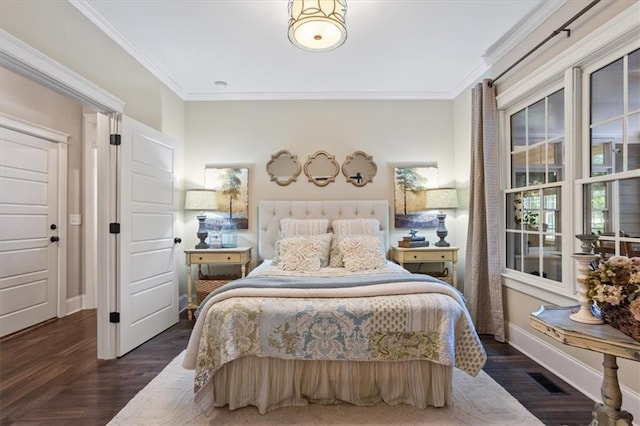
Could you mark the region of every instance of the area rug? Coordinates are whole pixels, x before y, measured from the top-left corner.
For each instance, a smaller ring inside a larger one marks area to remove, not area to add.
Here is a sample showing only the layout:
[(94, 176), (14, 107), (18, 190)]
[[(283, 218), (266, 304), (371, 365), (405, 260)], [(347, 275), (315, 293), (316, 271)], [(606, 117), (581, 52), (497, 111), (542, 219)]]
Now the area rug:
[(177, 357), (121, 410), (110, 422), (110, 426), (161, 425), (520, 425), (543, 425), (540, 421), (530, 413), (514, 398), (483, 371), (475, 379), (458, 370), (454, 371), (453, 386), (454, 390), (453, 405), (442, 408), (430, 408), (423, 410), (406, 405), (391, 406), (381, 403), (371, 407), (358, 407), (347, 404), (329, 406), (314, 404), (303, 407), (280, 408), (261, 416), (253, 406), (231, 411), (226, 408), (219, 408), (209, 417), (203, 415), (193, 401), (193, 371), (182, 369), (181, 364), (184, 352)]

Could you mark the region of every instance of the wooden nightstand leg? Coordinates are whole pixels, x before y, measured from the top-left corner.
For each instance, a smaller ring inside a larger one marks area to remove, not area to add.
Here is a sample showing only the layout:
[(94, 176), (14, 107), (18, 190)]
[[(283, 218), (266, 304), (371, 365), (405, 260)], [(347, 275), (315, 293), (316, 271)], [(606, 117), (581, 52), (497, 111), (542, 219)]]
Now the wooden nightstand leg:
[(246, 264), (242, 264), (241, 267), (241, 277), (243, 277), (244, 278), (246, 274)]
[(188, 320), (192, 320), (192, 314), (193, 316), (192, 308), (193, 310), (192, 299), (192, 269), (191, 264), (187, 264), (187, 284), (186, 282), (187, 289), (187, 310)]

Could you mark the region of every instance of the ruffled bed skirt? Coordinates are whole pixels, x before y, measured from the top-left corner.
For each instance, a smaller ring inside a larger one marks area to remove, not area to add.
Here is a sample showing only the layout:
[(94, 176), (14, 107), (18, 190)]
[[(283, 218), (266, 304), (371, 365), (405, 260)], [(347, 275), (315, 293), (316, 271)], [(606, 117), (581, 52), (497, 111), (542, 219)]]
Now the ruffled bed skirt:
[(213, 379), (197, 393), (195, 400), (205, 414), (210, 414), (214, 408), (228, 405), (231, 410), (254, 405), (262, 415), (280, 407), (304, 406), (309, 403), (334, 404), (345, 402), (360, 406), (370, 406), (383, 401), (389, 405), (406, 404), (421, 408), (444, 406), (452, 402), (452, 383), (453, 367), (426, 361), (322, 361), (288, 360), (250, 356), (241, 358), (227, 364), (215, 374)]

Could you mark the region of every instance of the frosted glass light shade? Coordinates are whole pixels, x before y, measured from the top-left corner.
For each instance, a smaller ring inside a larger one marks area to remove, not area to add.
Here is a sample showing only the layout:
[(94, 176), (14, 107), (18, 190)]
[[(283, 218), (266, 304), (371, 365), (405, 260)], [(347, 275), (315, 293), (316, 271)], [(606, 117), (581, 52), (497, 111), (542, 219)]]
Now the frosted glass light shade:
[(426, 191), (426, 196), (425, 205), (426, 209), (440, 210), (449, 209), (458, 209), (458, 201), (456, 189), (450, 188), (438, 188), (436, 189), (431, 189)]
[(347, 34), (345, 18), (346, 14), (346, 0), (289, 0), (289, 15), (290, 15), (288, 36), (290, 41), (296, 46), (306, 50), (323, 51), (334, 49), (343, 44), (347, 38)]

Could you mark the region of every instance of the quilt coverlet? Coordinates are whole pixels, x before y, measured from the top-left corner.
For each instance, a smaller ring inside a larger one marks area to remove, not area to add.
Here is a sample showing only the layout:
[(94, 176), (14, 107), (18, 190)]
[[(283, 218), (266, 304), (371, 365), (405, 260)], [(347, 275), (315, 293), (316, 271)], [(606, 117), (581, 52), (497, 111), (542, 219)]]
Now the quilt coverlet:
[(250, 355), (285, 359), (378, 361), (425, 360), (456, 367), (475, 376), (485, 364), (486, 356), (461, 297), (456, 290), (444, 284), (423, 281), (411, 282), (399, 278), (399, 282), (365, 285), (347, 288), (234, 288), (217, 295), (205, 305), (194, 328), (183, 367), (196, 369), (194, 388), (196, 393), (209, 382), (221, 366), (238, 358)]

